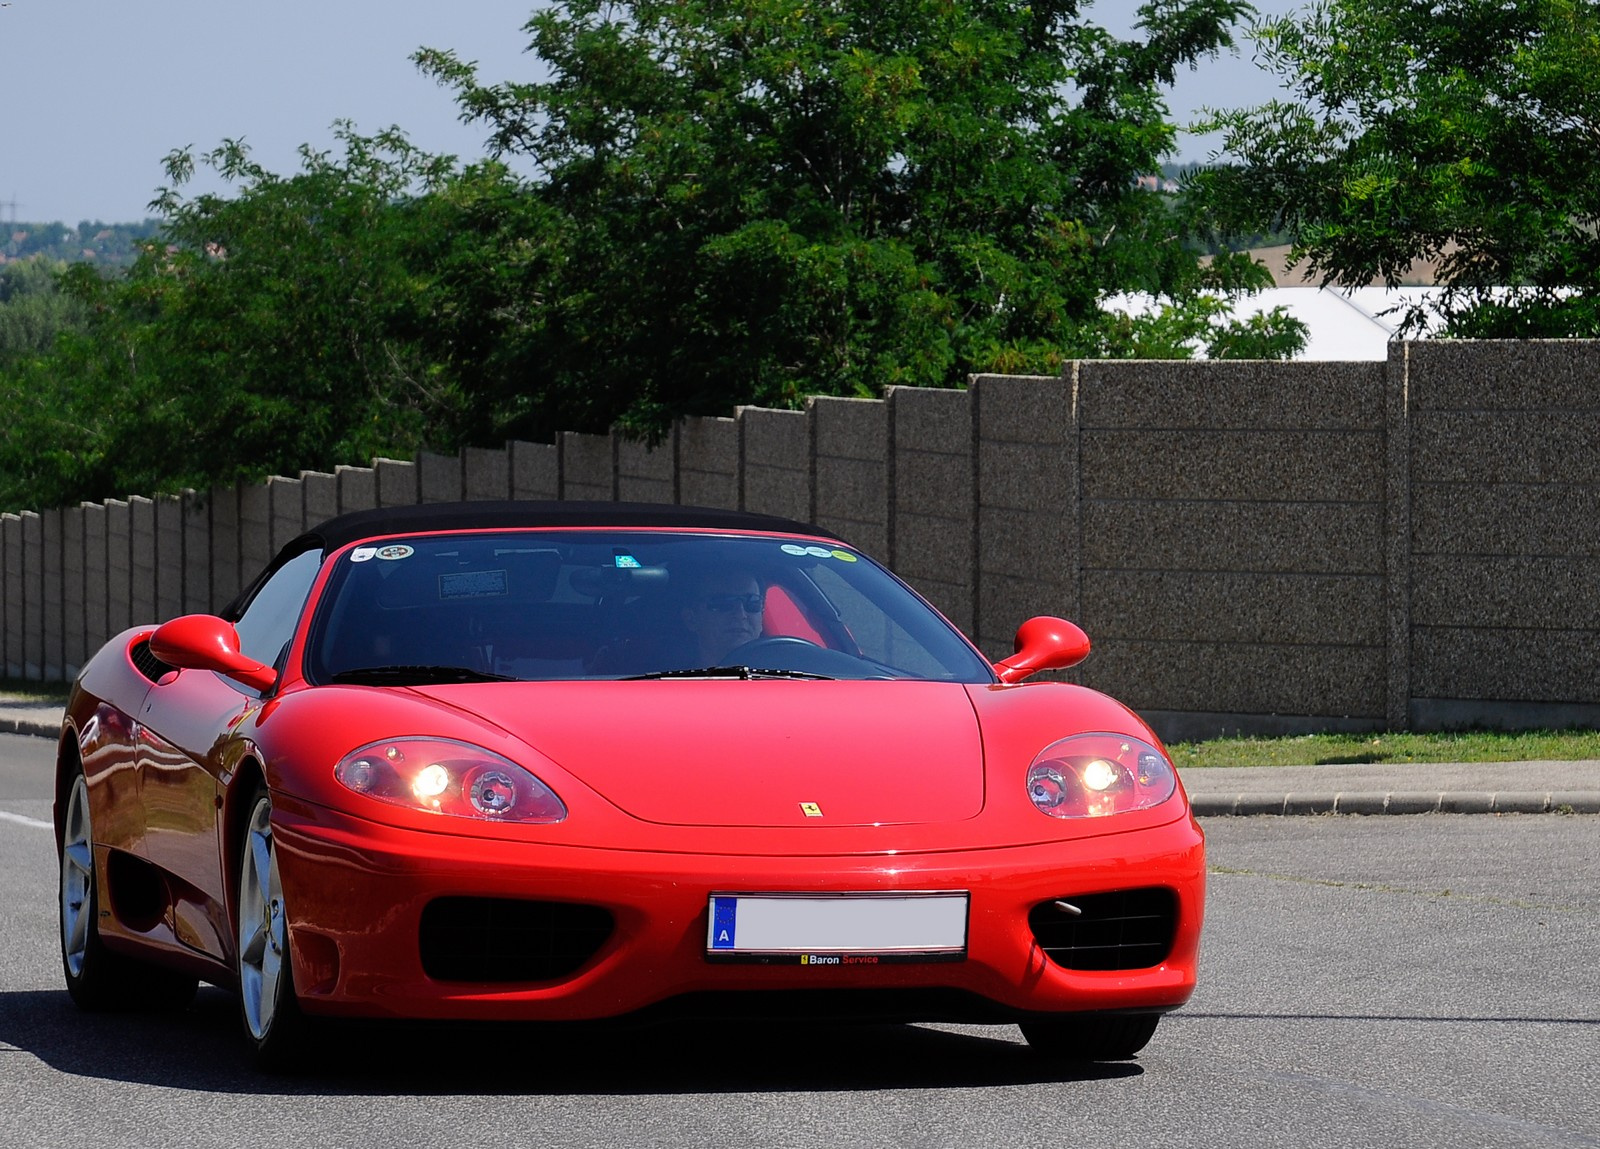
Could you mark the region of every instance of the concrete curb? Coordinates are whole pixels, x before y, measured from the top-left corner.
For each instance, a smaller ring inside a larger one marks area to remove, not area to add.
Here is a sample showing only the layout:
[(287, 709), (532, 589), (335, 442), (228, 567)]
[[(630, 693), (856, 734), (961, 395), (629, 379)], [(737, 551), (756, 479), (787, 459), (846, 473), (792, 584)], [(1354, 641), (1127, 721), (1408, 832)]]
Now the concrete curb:
[(1392, 792), (1293, 792), (1282, 794), (1241, 793), (1232, 796), (1202, 793), (1191, 795), (1191, 804), (1197, 817), (1276, 815), (1308, 815), (1327, 814), (1390, 815), (1440, 813), (1474, 814), (1529, 813), (1600, 814), (1600, 793), (1586, 791)]
[(32, 736), (56, 740), (61, 734), (61, 724), (59, 720), (51, 722), (34, 719), (23, 719), (0, 716), (0, 734), (15, 734)]

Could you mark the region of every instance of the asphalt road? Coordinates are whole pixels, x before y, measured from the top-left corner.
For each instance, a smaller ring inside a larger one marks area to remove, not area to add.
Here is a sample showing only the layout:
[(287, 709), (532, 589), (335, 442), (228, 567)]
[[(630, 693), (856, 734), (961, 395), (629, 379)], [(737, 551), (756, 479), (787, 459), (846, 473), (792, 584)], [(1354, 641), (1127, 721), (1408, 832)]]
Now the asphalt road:
[(397, 1029), (343, 1035), (315, 1075), (270, 1079), (248, 1069), (235, 1037), (232, 998), (206, 989), (190, 1011), (170, 1018), (80, 1015), (59, 988), (47, 741), (0, 736), (0, 1146), (410, 1146), (1097, 1146), (1600, 1146), (1600, 817), (1554, 815), (1208, 819), (1213, 871), (1200, 990), (1187, 1009), (1168, 1018), (1138, 1061), (1067, 1075), (1032, 1056), (1011, 1027), (677, 1027), (632, 1034), (576, 1036), (523, 1029), (492, 1035)]

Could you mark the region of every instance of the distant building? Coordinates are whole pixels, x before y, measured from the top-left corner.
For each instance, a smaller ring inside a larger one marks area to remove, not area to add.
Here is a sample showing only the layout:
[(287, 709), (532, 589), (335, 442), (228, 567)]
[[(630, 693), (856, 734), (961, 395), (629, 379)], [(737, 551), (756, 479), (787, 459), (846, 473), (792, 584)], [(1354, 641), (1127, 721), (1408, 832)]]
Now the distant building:
[[(1309, 361), (1386, 360), (1389, 342), (1397, 340), (1405, 311), (1412, 306), (1429, 303), (1443, 293), (1443, 288), (1429, 286), (1389, 288), (1373, 287), (1349, 289), (1308, 287), (1275, 287), (1235, 298), (1230, 317), (1240, 319), (1281, 307), (1308, 327), (1307, 345), (1295, 359)], [(1140, 294), (1119, 294), (1103, 301), (1106, 308), (1136, 317), (1154, 311), (1158, 305), (1154, 298)], [(1408, 338), (1426, 337), (1427, 331), (1408, 334)], [(1196, 358), (1204, 358), (1204, 350), (1196, 348)]]

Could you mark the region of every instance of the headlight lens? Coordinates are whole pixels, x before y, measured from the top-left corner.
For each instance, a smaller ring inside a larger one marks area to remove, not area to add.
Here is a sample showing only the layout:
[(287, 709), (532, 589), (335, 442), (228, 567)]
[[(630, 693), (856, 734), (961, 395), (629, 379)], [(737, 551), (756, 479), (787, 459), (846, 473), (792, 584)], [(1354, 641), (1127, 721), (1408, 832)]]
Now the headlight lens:
[(560, 798), (534, 774), (496, 753), (471, 744), (444, 739), (402, 738), (372, 743), (349, 753), (336, 764), (334, 777), (351, 791), (388, 803), (420, 811), (502, 822), (549, 823), (562, 821), (568, 813)]
[(1153, 807), (1170, 798), (1176, 790), (1176, 772), (1163, 753), (1139, 739), (1107, 733), (1087, 733), (1056, 741), (1036, 756), (1027, 773), (1026, 784), (1029, 797), (1041, 812), (1060, 818), (1094, 817)]

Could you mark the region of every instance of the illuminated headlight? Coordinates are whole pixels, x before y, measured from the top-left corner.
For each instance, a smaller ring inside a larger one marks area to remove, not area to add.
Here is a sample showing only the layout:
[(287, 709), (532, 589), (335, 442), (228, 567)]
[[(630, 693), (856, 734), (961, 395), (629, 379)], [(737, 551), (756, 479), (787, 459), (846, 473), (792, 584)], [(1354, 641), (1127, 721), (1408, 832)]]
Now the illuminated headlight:
[(369, 744), (349, 753), (335, 765), (335, 778), (348, 789), (369, 797), (409, 809), (485, 820), (532, 823), (560, 822), (568, 813), (560, 798), (534, 774), (492, 751), (466, 743), (443, 739), (403, 738)]
[(1139, 739), (1106, 733), (1087, 733), (1064, 739), (1052, 744), (1036, 756), (1027, 773), (1026, 784), (1029, 797), (1038, 810), (1055, 817), (1068, 818), (1100, 816), (1154, 807), (1170, 798), (1176, 790), (1176, 773), (1167, 758), (1157, 749)]

